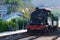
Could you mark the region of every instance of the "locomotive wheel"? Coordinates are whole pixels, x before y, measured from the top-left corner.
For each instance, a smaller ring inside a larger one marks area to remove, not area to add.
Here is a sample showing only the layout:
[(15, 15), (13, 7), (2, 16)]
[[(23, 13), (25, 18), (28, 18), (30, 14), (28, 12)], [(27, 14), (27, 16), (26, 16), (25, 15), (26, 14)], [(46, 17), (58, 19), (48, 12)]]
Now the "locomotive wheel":
[(45, 30), (49, 33), (52, 32), (54, 32), (56, 30), (54, 26), (53, 28), (51, 25), (47, 27), (49, 28)]
[(31, 33), (31, 30), (27, 30), (28, 33)]
[(56, 30), (57, 28), (57, 26), (55, 26), (52, 28)]
[(31, 35), (36, 35), (35, 31), (29, 30), (28, 28), (27, 33)]
[(29, 33), (31, 35), (44, 35), (45, 33), (45, 29), (43, 30), (29, 30), (28, 28), (27, 33)]

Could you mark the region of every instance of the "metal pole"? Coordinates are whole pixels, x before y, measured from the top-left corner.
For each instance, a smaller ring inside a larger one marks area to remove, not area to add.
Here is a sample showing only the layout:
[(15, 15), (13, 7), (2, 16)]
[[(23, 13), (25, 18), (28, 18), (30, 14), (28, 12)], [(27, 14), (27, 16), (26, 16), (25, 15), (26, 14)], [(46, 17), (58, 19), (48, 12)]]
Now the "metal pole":
[(18, 18), (16, 16), (16, 22), (17, 30), (19, 30), (18, 22)]
[(23, 23), (22, 30), (24, 30), (24, 12), (22, 18), (23, 16)]

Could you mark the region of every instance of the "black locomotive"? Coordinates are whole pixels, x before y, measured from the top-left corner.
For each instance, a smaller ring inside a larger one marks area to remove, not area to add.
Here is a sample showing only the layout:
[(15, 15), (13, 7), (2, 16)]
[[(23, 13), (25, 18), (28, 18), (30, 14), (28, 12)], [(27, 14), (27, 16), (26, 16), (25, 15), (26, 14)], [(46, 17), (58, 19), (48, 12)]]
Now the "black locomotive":
[[(34, 12), (31, 13), (30, 22), (26, 25), (27, 31), (28, 32), (30, 33), (40, 31), (38, 32), (45, 31), (46, 31), (46, 28), (48, 30), (50, 28), (54, 28), (52, 26), (54, 25), (49, 25), (48, 21), (48, 17), (52, 16), (51, 18), (53, 20), (52, 18), (54, 16), (52, 15), (50, 10), (44, 9), (42, 9), (36, 8)], [(52, 21), (52, 23), (53, 23), (53, 22)]]

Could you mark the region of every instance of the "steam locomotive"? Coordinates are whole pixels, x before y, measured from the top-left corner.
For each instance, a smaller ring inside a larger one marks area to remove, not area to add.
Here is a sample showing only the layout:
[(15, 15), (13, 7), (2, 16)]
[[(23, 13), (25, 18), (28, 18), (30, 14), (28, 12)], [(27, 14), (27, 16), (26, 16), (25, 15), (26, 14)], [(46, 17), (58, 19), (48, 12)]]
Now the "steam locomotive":
[(50, 17), (51, 19), (51, 23), (55, 22), (56, 24), (58, 19), (56, 20), (52, 18), (54, 18), (50, 10), (44, 9), (42, 9), (36, 8), (35, 11), (32, 12), (31, 15), (29, 23), (26, 25), (27, 31), (27, 32), (32, 33), (37, 32), (41, 32), (42, 30), (42, 33), (46, 31), (50, 30), (57, 27), (57, 23), (54, 27), (53, 23), (51, 26), (48, 22), (48, 18)]

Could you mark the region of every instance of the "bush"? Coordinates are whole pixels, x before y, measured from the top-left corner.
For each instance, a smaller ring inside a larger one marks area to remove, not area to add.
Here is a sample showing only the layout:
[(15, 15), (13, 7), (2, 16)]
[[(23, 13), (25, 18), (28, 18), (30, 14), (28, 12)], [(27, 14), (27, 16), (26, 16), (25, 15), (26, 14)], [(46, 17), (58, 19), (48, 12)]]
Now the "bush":
[(8, 31), (8, 26), (6, 22), (2, 20), (0, 20), (0, 32)]
[(12, 31), (15, 30), (16, 30), (17, 26), (16, 28), (16, 23), (15, 23), (11, 21), (9, 21), (8, 23), (7, 21), (8, 29)]
[[(17, 18), (18, 22), (18, 26), (20, 30), (22, 29), (23, 25), (23, 20), (24, 22), (24, 29), (27, 29), (25, 27), (28, 21), (24, 20), (20, 19), (22, 18)], [(11, 20), (13, 23), (16, 23), (16, 19), (15, 18)]]
[[(9, 31), (17, 30), (17, 28), (16, 19), (11, 19), (13, 20), (7, 21), (0, 20), (0, 32)], [(20, 30), (22, 29), (23, 25), (23, 20), (24, 22), (24, 29), (27, 29), (25, 27), (28, 22), (28, 21), (20, 19), (19, 17), (18, 19), (18, 26)]]
[(26, 29), (25, 25), (26, 26), (28, 22), (29, 21), (25, 20), (18, 19), (19, 29), (22, 29), (23, 25), (24, 22), (24, 29)]

